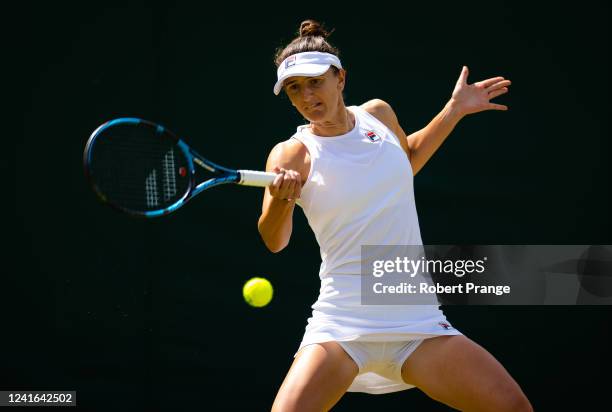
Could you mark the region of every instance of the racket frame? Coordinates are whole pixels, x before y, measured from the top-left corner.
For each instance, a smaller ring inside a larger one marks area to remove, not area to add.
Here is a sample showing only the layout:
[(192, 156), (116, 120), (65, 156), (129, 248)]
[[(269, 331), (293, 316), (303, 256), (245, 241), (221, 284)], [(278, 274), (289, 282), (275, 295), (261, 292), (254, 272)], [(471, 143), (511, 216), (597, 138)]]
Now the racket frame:
[[(241, 177), (238, 171), (218, 165), (200, 155), (171, 131), (159, 125), (144, 119), (127, 117), (110, 120), (99, 126), (90, 136), (85, 146), (83, 162), (86, 177), (94, 191), (102, 202), (121, 212), (137, 217), (154, 218), (169, 214), (181, 207), (189, 200), (205, 190), (218, 185), (232, 183), (240, 183)], [(140, 211), (126, 208), (109, 201), (96, 183), (95, 176), (90, 167), (92, 155), (96, 140), (107, 129), (120, 125), (132, 125), (136, 126), (143, 125), (154, 129), (158, 135), (164, 134), (173, 139), (175, 144), (184, 155), (187, 161), (187, 166), (189, 175), (188, 188), (180, 198), (172, 204), (162, 209), (149, 211)], [(197, 184), (195, 164), (216, 175)]]

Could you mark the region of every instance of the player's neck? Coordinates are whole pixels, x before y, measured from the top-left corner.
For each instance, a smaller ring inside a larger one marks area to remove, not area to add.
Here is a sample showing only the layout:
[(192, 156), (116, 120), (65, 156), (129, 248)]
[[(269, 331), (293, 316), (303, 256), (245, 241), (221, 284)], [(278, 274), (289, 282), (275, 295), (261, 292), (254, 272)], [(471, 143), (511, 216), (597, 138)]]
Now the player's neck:
[(354, 115), (347, 108), (343, 106), (338, 112), (337, 116), (331, 120), (327, 120), (322, 122), (312, 123), (310, 124), (310, 128), (313, 134), (324, 137), (330, 137), (337, 136), (349, 133), (353, 128), (355, 124), (355, 120)]

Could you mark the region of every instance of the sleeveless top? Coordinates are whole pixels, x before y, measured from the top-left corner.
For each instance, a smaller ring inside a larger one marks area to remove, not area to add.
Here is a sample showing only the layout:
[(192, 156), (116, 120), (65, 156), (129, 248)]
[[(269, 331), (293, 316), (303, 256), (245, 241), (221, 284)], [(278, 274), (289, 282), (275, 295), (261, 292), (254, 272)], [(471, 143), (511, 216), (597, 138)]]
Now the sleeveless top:
[(309, 151), (311, 165), (309, 175), (302, 189), (301, 198), (296, 202), (302, 209), (320, 247), (321, 263), (319, 274), (321, 285), (318, 299), (312, 306), (313, 311), (306, 327), (306, 332), (298, 350), (309, 344), (330, 341), (398, 341), (438, 335), (461, 334), (447, 322), (436, 300), (430, 305), (361, 305), (361, 245), (422, 245), (414, 194), (412, 169), (408, 157), (394, 133), (381, 122), (358, 105), (347, 107), (355, 116), (355, 127), (346, 134), (329, 137), (315, 136), (306, 125), (300, 126), (292, 137), (303, 143)]

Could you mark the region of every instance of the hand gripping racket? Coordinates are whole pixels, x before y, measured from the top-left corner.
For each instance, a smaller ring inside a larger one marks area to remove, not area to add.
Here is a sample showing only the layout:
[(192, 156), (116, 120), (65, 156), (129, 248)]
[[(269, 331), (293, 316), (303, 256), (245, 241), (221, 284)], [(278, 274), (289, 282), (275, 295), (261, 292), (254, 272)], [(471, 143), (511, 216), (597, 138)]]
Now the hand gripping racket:
[[(131, 215), (152, 218), (162, 216), (175, 211), (203, 191), (217, 185), (231, 183), (250, 186), (265, 187), (272, 183), (276, 175), (275, 173), (246, 170), (235, 170), (218, 165), (201, 156), (169, 130), (152, 122), (136, 118), (119, 118), (105, 123), (98, 127), (88, 139), (84, 152), (84, 163), (85, 173), (93, 189), (101, 200), (114, 208)], [(213, 174), (210, 178), (197, 182), (195, 165)]]

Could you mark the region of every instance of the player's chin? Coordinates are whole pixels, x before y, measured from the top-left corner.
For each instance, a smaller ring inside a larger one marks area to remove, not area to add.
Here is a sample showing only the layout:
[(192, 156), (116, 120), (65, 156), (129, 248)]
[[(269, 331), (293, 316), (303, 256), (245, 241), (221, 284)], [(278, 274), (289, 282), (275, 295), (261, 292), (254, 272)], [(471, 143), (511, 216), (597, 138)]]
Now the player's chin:
[(316, 107), (309, 110), (307, 110), (303, 113), (303, 117), (312, 122), (321, 121), (325, 118), (326, 113), (322, 105)]

